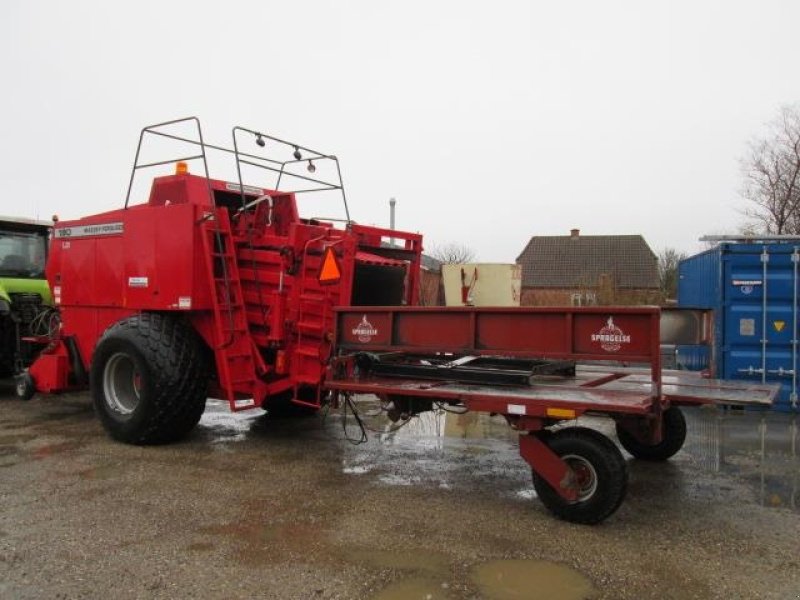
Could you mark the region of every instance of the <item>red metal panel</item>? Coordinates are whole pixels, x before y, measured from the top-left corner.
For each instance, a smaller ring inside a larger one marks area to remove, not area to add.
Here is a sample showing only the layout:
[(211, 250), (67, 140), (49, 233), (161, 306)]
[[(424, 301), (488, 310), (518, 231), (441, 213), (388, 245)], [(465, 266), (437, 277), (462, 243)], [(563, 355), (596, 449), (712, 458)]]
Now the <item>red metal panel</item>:
[(565, 462), (534, 434), (520, 435), (520, 454), (533, 470), (548, 482), (553, 489), (566, 500), (570, 501), (577, 499), (578, 491), (572, 472)]
[(447, 351), (460, 351), (469, 352), (473, 347), (474, 334), (471, 323), (472, 319), (471, 313), (442, 311), (428, 312), (418, 312), (395, 312), (394, 317), (394, 332), (392, 344), (411, 349), (422, 349), (427, 350), (440, 348)]
[(491, 313), (477, 313), (476, 348), (489, 350), (501, 348), (513, 351), (540, 353), (541, 355), (566, 354), (571, 353), (568, 319), (563, 315), (555, 315), (551, 313), (539, 313), (489, 312)]
[[(576, 308), (547, 308), (535, 307), (513, 308), (423, 307), (356, 307), (337, 309), (339, 325), (336, 336), (338, 347), (342, 349), (362, 348), (377, 351), (415, 351), (513, 355), (552, 358), (570, 358), (584, 360), (611, 360), (649, 363), (660, 367), (658, 331), (659, 313), (657, 308), (606, 307)], [(356, 322), (367, 324), (362, 328), (355, 327)], [(654, 368), (654, 380), (659, 379)]]

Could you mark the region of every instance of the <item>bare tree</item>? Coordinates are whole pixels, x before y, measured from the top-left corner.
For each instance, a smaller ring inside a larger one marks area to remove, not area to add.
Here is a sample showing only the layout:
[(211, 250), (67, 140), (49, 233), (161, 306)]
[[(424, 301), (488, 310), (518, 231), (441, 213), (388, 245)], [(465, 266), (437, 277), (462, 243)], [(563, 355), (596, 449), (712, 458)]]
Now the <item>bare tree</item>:
[(754, 139), (750, 144), (749, 153), (742, 161), (742, 170), (745, 181), (742, 193), (743, 197), (751, 203), (745, 214), (757, 224), (762, 233), (771, 234), (800, 234), (800, 103), (782, 108), (764, 136)]
[(443, 264), (457, 264), (468, 263), (474, 260), (475, 254), (473, 250), (464, 244), (456, 243), (449, 243), (442, 245), (435, 245), (432, 250), (428, 253), (431, 257), (437, 260)]
[(678, 266), (681, 260), (687, 257), (686, 253), (677, 251), (676, 249), (668, 247), (661, 251), (658, 257), (658, 270), (660, 289), (664, 299), (675, 299), (677, 294), (678, 272)]

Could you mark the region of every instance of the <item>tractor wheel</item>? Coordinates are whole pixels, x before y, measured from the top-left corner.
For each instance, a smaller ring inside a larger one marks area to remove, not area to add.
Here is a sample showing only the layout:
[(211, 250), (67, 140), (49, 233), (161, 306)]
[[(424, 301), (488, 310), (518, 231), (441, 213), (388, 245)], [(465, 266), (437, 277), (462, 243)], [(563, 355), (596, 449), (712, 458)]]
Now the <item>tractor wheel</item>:
[(173, 442), (186, 435), (199, 421), (204, 411), (207, 395), (208, 371), (199, 339), (189, 326), (172, 317), (153, 313), (143, 313), (123, 320), (109, 327), (98, 342), (92, 361), (90, 380), (94, 405), (104, 427), (113, 438), (130, 444), (155, 444)]
[(628, 478), (627, 466), (621, 453), (615, 444), (599, 432), (584, 427), (571, 427), (554, 432), (543, 441), (572, 469), (579, 485), (579, 494), (577, 499), (573, 501), (564, 500), (543, 478), (533, 471), (534, 487), (543, 504), (557, 517), (567, 521), (583, 524), (596, 524), (607, 518), (619, 508), (625, 496)]
[(22, 400), (30, 400), (36, 392), (35, 384), (31, 375), (26, 371), (15, 376), (15, 392), (18, 398)]
[(663, 437), (660, 443), (651, 445), (645, 444), (638, 440), (624, 428), (617, 424), (616, 432), (621, 445), (635, 458), (650, 461), (663, 461), (668, 459), (678, 452), (685, 442), (687, 431), (686, 422), (683, 414), (678, 407), (672, 406), (663, 413)]

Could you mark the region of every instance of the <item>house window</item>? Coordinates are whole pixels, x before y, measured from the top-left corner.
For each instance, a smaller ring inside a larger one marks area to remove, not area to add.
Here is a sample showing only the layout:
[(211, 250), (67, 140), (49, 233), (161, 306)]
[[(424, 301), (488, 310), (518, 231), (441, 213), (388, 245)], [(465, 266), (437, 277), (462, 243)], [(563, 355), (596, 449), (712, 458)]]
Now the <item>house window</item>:
[(595, 292), (579, 292), (575, 293), (572, 293), (570, 297), (571, 301), (571, 306), (577, 306), (575, 307), (586, 306), (593, 306), (597, 305), (597, 300)]

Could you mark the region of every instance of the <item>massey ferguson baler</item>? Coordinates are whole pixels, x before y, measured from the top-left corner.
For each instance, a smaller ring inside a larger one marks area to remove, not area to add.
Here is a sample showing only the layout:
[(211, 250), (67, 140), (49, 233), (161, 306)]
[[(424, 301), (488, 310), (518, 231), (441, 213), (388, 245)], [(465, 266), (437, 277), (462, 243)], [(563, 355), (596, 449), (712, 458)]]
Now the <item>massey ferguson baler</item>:
[[(358, 225), (347, 216), (339, 227), (331, 219), (299, 217), (297, 195), (320, 190), (344, 194), (337, 158), (249, 129), (234, 127), (232, 151), (204, 143), (197, 119), (184, 119), (143, 129), (130, 183), (139, 169), (161, 165), (168, 161), (140, 162), (144, 137), (155, 136), (192, 145), (200, 150), (176, 162), (176, 174), (154, 178), (148, 201), (56, 225), (46, 274), (62, 321), (43, 352), (17, 384), (20, 395), (90, 388), (97, 414), (112, 438), (135, 444), (165, 443), (185, 436), (200, 420), (208, 397), (227, 399), (233, 411), (292, 403), (308, 408), (349, 403), (351, 394), (376, 394), (393, 417), (406, 419), (435, 408), (481, 411), (502, 415), (520, 435), (520, 453), (532, 468), (534, 485), (541, 500), (556, 516), (579, 523), (597, 523), (612, 514), (623, 501), (627, 483), (627, 465), (617, 445), (597, 431), (568, 423), (586, 414), (613, 418), (620, 442), (635, 458), (665, 460), (681, 449), (687, 429), (679, 406), (713, 402), (770, 404), (776, 387), (714, 380), (687, 373), (661, 373), (657, 307), (534, 308), (452, 308), (418, 307), (421, 235)], [(209, 149), (233, 153), (238, 182), (210, 179), (205, 155)], [(243, 166), (264, 168), (275, 176), (269, 187), (247, 186), (242, 180)], [(196, 125), (196, 139), (170, 133), (170, 126)], [(318, 165), (333, 164), (334, 183), (315, 175)], [(189, 172), (186, 161), (202, 164), (202, 176)], [(310, 187), (287, 192), (287, 179)], [(250, 152), (239, 150), (246, 140), (258, 147)], [(272, 156), (252, 153), (269, 145)]]

